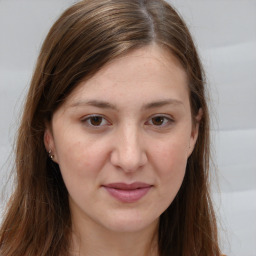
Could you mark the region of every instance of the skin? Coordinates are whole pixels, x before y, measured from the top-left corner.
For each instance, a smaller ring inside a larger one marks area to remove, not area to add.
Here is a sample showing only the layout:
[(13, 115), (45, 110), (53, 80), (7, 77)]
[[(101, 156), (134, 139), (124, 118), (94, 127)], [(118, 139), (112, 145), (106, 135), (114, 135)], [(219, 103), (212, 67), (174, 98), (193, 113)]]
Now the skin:
[[(198, 134), (198, 124), (202, 114), (200, 110), (194, 126), (192, 121), (186, 73), (173, 55), (156, 45), (153, 45), (138, 49), (106, 65), (90, 79), (81, 83), (70, 95), (64, 103), (54, 114), (51, 124), (47, 125), (44, 138), (46, 149), (52, 151), (54, 155), (53, 161), (59, 164), (63, 178), (69, 193), (69, 197), (73, 231), (72, 239), (73, 243), (72, 252), (76, 255), (132, 255), (153, 255), (157, 255), (157, 229), (160, 216), (172, 202), (182, 183), (184, 176), (188, 157), (192, 153)], [(117, 182), (122, 182), (128, 184), (139, 181), (152, 185), (147, 194), (137, 201), (132, 203), (122, 202), (110, 195), (102, 185)], [(97, 115), (97, 119), (90, 116)]]

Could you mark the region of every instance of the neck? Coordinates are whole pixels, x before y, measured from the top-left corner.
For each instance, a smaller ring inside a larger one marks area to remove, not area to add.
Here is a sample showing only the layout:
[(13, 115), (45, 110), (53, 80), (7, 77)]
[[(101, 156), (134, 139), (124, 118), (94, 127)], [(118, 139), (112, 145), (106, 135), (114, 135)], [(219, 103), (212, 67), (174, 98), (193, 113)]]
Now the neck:
[(149, 227), (135, 232), (118, 232), (107, 229), (94, 223), (87, 220), (80, 220), (78, 221), (73, 221), (72, 242), (71, 255), (74, 256), (119, 256), (158, 256), (158, 236), (157, 238), (158, 220)]

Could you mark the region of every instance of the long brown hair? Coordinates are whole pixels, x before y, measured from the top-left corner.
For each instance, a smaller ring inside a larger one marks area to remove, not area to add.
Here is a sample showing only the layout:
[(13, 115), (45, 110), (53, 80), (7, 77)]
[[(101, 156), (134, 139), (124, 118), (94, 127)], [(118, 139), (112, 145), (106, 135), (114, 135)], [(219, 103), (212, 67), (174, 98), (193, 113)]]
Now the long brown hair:
[(84, 79), (88, 79), (108, 62), (135, 49), (154, 43), (165, 48), (179, 60), (187, 74), (193, 121), (200, 108), (204, 111), (199, 130), (199, 136), (194, 150), (188, 160), (184, 181), (175, 199), (166, 211), (160, 216), (159, 233), (159, 256), (175, 255), (188, 256), (220, 256), (215, 216), (209, 194), (208, 176), (209, 166), (209, 119), (205, 93), (205, 81), (201, 64), (191, 36), (183, 20), (171, 6), (162, 0), (84, 0), (72, 6), (63, 13), (50, 30), (41, 50), (28, 94), (18, 135), (16, 150), (16, 189), (10, 200), (0, 231), (0, 252), (1, 256), (67, 255), (70, 242), (71, 223), (68, 200), (68, 193), (62, 179), (58, 165), (50, 161), (43, 142), (46, 121), (50, 121), (55, 110), (59, 107), (74, 88)]

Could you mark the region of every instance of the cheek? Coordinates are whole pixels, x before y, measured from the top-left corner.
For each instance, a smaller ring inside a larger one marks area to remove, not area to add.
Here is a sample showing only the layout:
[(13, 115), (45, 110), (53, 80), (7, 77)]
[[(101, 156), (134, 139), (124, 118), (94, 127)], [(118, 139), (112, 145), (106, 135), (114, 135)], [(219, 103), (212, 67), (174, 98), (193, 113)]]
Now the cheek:
[(158, 183), (161, 184), (162, 189), (162, 193), (165, 193), (172, 196), (170, 197), (173, 199), (180, 187), (182, 183), (185, 173), (187, 161), (187, 141), (183, 139), (184, 140), (180, 139), (171, 139), (160, 144), (156, 147), (152, 153), (154, 156), (154, 164), (157, 171), (158, 177)]
[(96, 142), (92, 139), (86, 136), (81, 136), (78, 134), (71, 136), (68, 135), (60, 137), (59, 141), (57, 137), (56, 144), (56, 148), (58, 160), (59, 165), (64, 179), (69, 180), (75, 180), (79, 181), (83, 179), (90, 179), (91, 177), (95, 177), (100, 170), (107, 156), (107, 149), (102, 146), (107, 144), (100, 141)]
[(72, 139), (68, 136), (57, 142), (59, 142), (57, 146), (60, 170), (65, 184), (67, 189), (69, 193), (70, 198), (79, 205), (83, 205), (84, 201), (93, 199), (94, 201), (98, 201), (95, 197), (97, 188), (100, 184), (101, 171), (105, 161), (107, 153), (106, 151), (107, 149), (102, 147), (102, 145), (106, 145), (106, 143), (97, 143), (91, 141), (88, 137), (84, 138), (77, 135), (75, 139), (74, 135)]
[(175, 171), (180, 166), (182, 170), (186, 166), (188, 149), (187, 140), (185, 139), (173, 138), (175, 139), (170, 139), (158, 144), (154, 149), (151, 155), (154, 155), (155, 160), (159, 159), (161, 161), (156, 161), (164, 168), (160, 168), (165, 172), (169, 172), (168, 169), (170, 168), (175, 170), (172, 171)]

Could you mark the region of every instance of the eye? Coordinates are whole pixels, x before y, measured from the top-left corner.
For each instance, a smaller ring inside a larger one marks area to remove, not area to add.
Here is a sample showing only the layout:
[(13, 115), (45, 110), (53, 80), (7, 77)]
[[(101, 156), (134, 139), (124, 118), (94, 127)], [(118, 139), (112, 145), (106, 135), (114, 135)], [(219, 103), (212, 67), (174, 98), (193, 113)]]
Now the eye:
[(97, 115), (89, 115), (91, 116), (86, 116), (86, 117), (82, 119), (82, 122), (86, 124), (87, 126), (94, 127), (100, 127), (110, 125), (110, 121), (109, 123), (103, 116)]
[(174, 121), (173, 119), (167, 116), (161, 115), (156, 115), (158, 116), (154, 116), (149, 119), (150, 120), (146, 122), (147, 125), (151, 125), (159, 127), (164, 127), (169, 125), (173, 123)]

